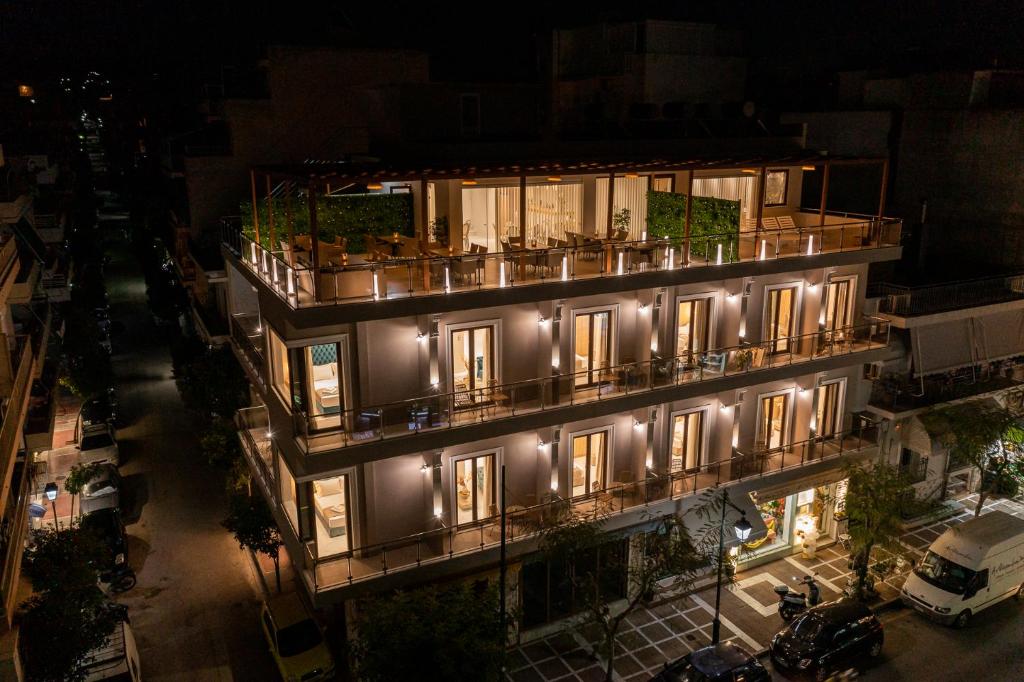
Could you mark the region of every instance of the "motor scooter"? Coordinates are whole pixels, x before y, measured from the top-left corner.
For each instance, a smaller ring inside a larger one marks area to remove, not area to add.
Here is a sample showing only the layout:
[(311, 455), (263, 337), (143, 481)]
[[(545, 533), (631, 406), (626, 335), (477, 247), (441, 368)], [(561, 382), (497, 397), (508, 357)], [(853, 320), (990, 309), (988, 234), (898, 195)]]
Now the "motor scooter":
[(808, 596), (801, 592), (792, 592), (786, 584), (774, 586), (774, 590), (779, 596), (778, 612), (784, 621), (789, 622), (798, 614), (820, 603), (820, 590), (813, 576), (805, 575), (798, 583), (808, 586)]

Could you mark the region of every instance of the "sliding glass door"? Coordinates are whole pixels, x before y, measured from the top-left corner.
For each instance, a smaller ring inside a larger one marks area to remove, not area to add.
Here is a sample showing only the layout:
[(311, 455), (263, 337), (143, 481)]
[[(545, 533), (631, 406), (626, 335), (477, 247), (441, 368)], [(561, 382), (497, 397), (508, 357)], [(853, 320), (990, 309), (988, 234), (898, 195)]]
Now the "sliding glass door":
[(576, 314), (574, 328), (574, 349), (575, 355), (574, 370), (575, 374), (574, 381), (576, 387), (595, 386), (601, 379), (601, 372), (611, 366), (611, 334), (612, 314), (610, 310)]
[(757, 437), (757, 446), (767, 449), (779, 448), (785, 445), (787, 440), (786, 433), (787, 428), (790, 394), (784, 393), (775, 395), (762, 397), (760, 401), (759, 419)]
[(833, 437), (841, 430), (841, 404), (844, 382), (840, 380), (826, 383), (818, 387), (816, 391), (815, 433), (819, 438), (826, 439)]
[(458, 524), (481, 520), (497, 514), (496, 502), (495, 459), (494, 452), (464, 458), (455, 462), (456, 504), (456, 520)]
[(774, 288), (767, 291), (767, 295), (765, 315), (765, 340), (769, 345), (769, 353), (781, 353), (793, 351), (793, 341), (790, 337), (795, 334), (796, 322), (795, 314), (797, 295), (797, 287)]
[(852, 325), (852, 298), (854, 287), (854, 282), (852, 278), (831, 281), (827, 287), (826, 294), (824, 324), (827, 331), (833, 332)]
[(703, 409), (681, 414), (673, 416), (670, 472), (675, 472), (694, 469), (700, 466), (703, 462), (704, 422), (705, 411)]
[(597, 491), (607, 488), (607, 452), (609, 432), (603, 430), (588, 434), (574, 436), (572, 440), (572, 496), (578, 496)]
[(476, 403), (490, 399), (489, 390), (496, 381), (496, 373), (494, 367), (494, 325), (484, 325), (456, 330), (451, 333), (451, 344), (452, 352), (451, 365), (452, 371), (451, 384), (455, 393), (456, 406)]
[(710, 335), (711, 313), (713, 299), (708, 297), (679, 300), (677, 312), (677, 339), (676, 350), (677, 356), (684, 357), (699, 354), (707, 350), (710, 342)]

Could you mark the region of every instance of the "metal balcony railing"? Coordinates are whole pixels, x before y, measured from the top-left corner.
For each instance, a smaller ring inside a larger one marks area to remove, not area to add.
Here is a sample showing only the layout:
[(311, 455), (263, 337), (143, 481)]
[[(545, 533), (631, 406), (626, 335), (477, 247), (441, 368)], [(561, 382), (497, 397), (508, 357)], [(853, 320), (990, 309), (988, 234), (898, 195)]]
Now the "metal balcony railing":
[[(512, 544), (537, 535), (545, 527), (566, 517), (561, 513), (567, 503), (578, 513), (603, 517), (644, 510), (653, 504), (690, 496), (720, 485), (732, 485), (748, 479), (761, 477), (817, 462), (844, 458), (877, 446), (877, 424), (859, 417), (854, 429), (825, 438), (813, 438), (779, 448), (738, 452), (729, 459), (703, 465), (694, 469), (649, 476), (645, 480), (614, 482), (605, 489), (566, 500), (559, 498), (528, 507), (510, 506), (506, 508), (506, 541)], [(431, 530), (386, 542), (363, 546), (339, 555), (318, 558), (315, 542), (305, 543), (305, 576), (314, 591), (320, 592), (340, 587), (495, 547), (500, 543), (500, 515), (484, 520)]]
[(1024, 295), (1024, 275), (1017, 275), (993, 277), (926, 286), (912, 287), (882, 283), (873, 287), (872, 294), (881, 297), (879, 311), (896, 315), (905, 316), (928, 314), (1022, 299)]
[(230, 320), (231, 337), (235, 346), (239, 351), (243, 359), (249, 366), (262, 385), (266, 385), (266, 365), (264, 357), (263, 330), (256, 315), (238, 313), (233, 315)]
[(274, 471), (272, 441), (267, 411), (265, 406), (238, 409), (235, 420), (242, 449), (266, 495), (272, 500), (277, 500)]
[(498, 253), (464, 253), (435, 249), (430, 256), (398, 257), (399, 241), (394, 242), (396, 257), (378, 260), (339, 251), (324, 252), (318, 271), (302, 259), (311, 255), (270, 249), (245, 235), (238, 220), (224, 219), (222, 241), (229, 250), (292, 308), (415, 297), (540, 284), (550, 282), (627, 276), (637, 273), (674, 270), (691, 267), (713, 267), (733, 263), (813, 256), (822, 254), (897, 246), (900, 242), (901, 220), (865, 218), (820, 226), (772, 229), (678, 239), (654, 238), (641, 241), (623, 241), (582, 237), (572, 246), (516, 248)]
[(606, 367), (585, 372), (568, 372), (552, 376), (489, 386), (473, 390), (459, 390), (377, 405), (369, 405), (328, 414), (293, 413), (296, 433), (308, 453), (346, 447), (370, 441), (412, 436), (421, 432), (453, 428), (543, 411), (709, 380), (757, 372), (840, 355), (847, 355), (887, 347), (890, 325), (884, 320), (872, 318), (861, 324), (829, 331), (786, 337), (766, 342), (725, 347), (704, 352)]

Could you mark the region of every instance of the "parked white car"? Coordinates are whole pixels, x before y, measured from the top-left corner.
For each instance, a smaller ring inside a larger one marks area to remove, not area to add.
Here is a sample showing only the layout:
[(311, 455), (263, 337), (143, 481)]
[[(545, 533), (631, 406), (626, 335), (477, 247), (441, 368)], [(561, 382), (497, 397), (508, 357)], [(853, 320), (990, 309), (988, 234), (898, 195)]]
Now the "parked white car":
[(119, 450), (113, 429), (106, 424), (84, 429), (78, 443), (81, 464), (107, 463), (117, 466), (119, 462)]
[(925, 556), (905, 582), (901, 595), (902, 601), (919, 612), (945, 624), (964, 627), (973, 615), (1013, 595), (1024, 598), (1024, 520), (1000, 511), (993, 511), (945, 531), (929, 548)]
[(102, 464), (97, 473), (84, 487), (81, 493), (81, 514), (87, 514), (101, 509), (112, 508), (118, 509), (120, 502), (119, 495), (121, 484), (121, 479), (115, 464)]

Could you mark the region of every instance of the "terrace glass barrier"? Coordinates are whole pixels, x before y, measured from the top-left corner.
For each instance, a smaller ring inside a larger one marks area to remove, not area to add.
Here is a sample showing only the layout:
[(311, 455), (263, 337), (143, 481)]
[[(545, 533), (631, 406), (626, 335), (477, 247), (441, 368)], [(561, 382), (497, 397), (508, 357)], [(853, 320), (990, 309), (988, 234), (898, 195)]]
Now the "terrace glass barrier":
[(833, 253), (900, 245), (901, 222), (897, 219), (847, 218), (850, 222), (835, 223), (822, 226), (773, 229), (679, 239), (655, 238), (639, 241), (624, 241), (578, 236), (573, 246), (516, 248), (496, 253), (461, 253), (435, 249), (428, 255), (368, 260), (363, 256), (341, 253), (340, 247), (321, 246), (323, 255), (317, 272), (308, 261), (310, 253), (270, 250), (243, 234), (238, 225), (225, 220), (223, 242), (233, 254), (293, 308), (437, 295), (476, 290), (523, 286), (548, 282), (625, 276), (640, 272), (661, 271)]
[(266, 365), (264, 357), (264, 334), (257, 315), (251, 314), (238, 313), (233, 315), (230, 320), (230, 327), (232, 340), (253, 373), (258, 377), (261, 385), (266, 385)]
[(261, 486), (270, 499), (277, 499), (274, 472), (272, 444), (268, 414), (265, 406), (258, 406), (238, 410), (235, 421), (243, 451)]
[[(828, 437), (819, 437), (768, 450), (736, 450), (733, 457), (690, 470), (649, 476), (643, 480), (614, 482), (608, 488), (566, 500), (554, 495), (550, 501), (526, 507), (514, 505), (506, 506), (506, 543), (514, 543), (534, 536), (544, 528), (565, 518), (563, 514), (567, 502), (575, 513), (602, 518), (644, 509), (652, 504), (693, 495), (720, 485), (731, 485), (747, 479), (762, 477), (811, 463), (844, 458), (877, 446), (877, 424), (855, 414), (853, 429)], [(347, 554), (317, 558), (315, 542), (307, 542), (304, 574), (313, 589), (318, 592), (350, 585), (391, 573), (445, 560), (500, 545), (501, 517), (495, 517), (415, 534), (387, 542), (360, 547)]]
[(385, 404), (365, 406), (325, 415), (311, 415), (301, 411), (293, 413), (296, 435), (308, 454), (379, 440), (410, 436), (421, 432), (453, 428), (540, 411), (603, 400), (664, 388), (792, 365), (813, 360), (883, 348), (888, 345), (889, 325), (885, 320), (870, 318), (863, 323), (830, 331), (815, 332), (761, 343), (732, 346), (704, 352), (619, 365), (589, 372), (568, 372), (548, 377), (431, 395)]

